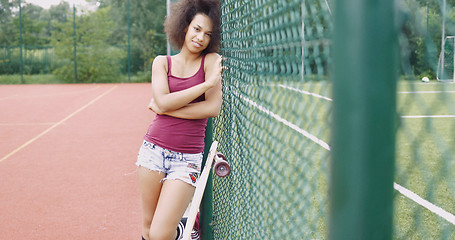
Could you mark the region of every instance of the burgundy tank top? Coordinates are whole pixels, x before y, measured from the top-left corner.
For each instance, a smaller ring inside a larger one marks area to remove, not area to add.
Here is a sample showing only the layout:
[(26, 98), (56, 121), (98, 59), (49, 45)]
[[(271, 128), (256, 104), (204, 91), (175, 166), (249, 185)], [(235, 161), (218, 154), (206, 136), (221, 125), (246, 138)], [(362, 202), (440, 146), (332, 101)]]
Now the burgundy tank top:
[[(157, 115), (150, 125), (146, 135), (145, 134), (144, 139), (161, 147), (170, 150), (183, 153), (189, 153), (193, 154), (203, 152), (204, 146), (205, 129), (207, 122), (207, 118), (203, 119), (183, 119), (165, 115)], [(168, 73), (167, 71), (169, 89), (171, 93), (183, 90), (204, 82), (205, 80), (205, 75), (204, 66), (205, 54), (202, 58), (200, 67), (196, 74), (187, 78), (181, 78), (172, 75), (171, 70), (172, 63), (170, 56), (166, 56), (168, 65)], [(191, 102), (199, 102), (205, 100), (205, 95), (203, 94)]]

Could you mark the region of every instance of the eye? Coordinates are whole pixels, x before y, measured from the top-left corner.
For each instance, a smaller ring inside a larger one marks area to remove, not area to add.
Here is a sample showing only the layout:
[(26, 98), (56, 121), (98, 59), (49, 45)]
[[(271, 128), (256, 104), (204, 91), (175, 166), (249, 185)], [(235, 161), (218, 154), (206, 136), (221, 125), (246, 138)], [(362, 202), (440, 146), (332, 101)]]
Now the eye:
[(209, 33), (204, 34), (209, 37), (211, 37), (213, 35)]
[(201, 30), (197, 27), (193, 27), (196, 32), (199, 32)]

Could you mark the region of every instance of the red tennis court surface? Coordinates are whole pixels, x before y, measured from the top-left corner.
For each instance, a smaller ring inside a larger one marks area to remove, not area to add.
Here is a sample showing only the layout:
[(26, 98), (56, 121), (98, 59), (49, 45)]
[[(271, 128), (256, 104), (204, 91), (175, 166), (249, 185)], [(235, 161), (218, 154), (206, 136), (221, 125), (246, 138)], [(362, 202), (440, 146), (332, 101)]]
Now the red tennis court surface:
[(155, 115), (146, 109), (150, 96), (150, 84), (84, 84), (82, 85), (0, 85), (0, 239), (111, 239), (132, 240), (141, 238), (141, 211), (135, 171), (135, 164), (137, 153), (148, 125)]

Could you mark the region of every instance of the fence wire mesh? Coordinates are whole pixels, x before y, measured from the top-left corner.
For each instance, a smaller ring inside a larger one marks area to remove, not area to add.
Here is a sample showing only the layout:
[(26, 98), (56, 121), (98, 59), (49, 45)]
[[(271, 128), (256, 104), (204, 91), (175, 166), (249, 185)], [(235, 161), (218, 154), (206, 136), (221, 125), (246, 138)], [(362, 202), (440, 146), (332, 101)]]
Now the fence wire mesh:
[(455, 181), (454, 173), (455, 167), (455, 147), (453, 134), (455, 129), (455, 91), (453, 69), (454, 71), (454, 49), (453, 45), (455, 32), (454, 1), (420, 1), (400, 0), (398, 6), (398, 18), (401, 28), (400, 36), (402, 79), (413, 81), (399, 81), (397, 94), (399, 122), (396, 143), (396, 168), (394, 188), (397, 192), (395, 199), (394, 223), (395, 239), (455, 239)]
[[(136, 82), (150, 81), (149, 71), (154, 58), (158, 55), (166, 53), (166, 39), (163, 29), (163, 20), (166, 14), (166, 2), (157, 0), (140, 1), (103, 0), (86, 2), (86, 6), (70, 6), (68, 2), (64, 1), (47, 9), (25, 1), (6, 1), (0, 8), (0, 68), (0, 83), (5, 83), (2, 78), (9, 78), (17, 75), (24, 79), (19, 83), (33, 83), (34, 76), (41, 75), (53, 76), (61, 83), (88, 83), (121, 82), (131, 81)], [(7, 80), (6, 83), (16, 83)], [(132, 81), (130, 75), (135, 77)]]
[[(50, 73), (54, 69), (57, 62), (53, 49), (49, 47), (41, 46), (26, 46), (23, 50), (23, 72), (26, 74), (43, 74)], [(20, 46), (0, 46), (0, 74), (15, 74), (20, 73), (21, 69)]]
[(323, 239), (327, 230), (327, 172), (329, 160), (329, 132), (330, 106), (328, 75), (331, 23), (331, 16), (324, 1), (276, 0), (236, 1), (222, 1), (222, 45), (221, 54), (228, 59), (224, 63), (229, 69), (224, 75), (224, 101), (221, 114), (215, 121), (214, 136), (220, 143), (220, 149), (230, 161), (232, 172), (227, 178), (214, 178), (214, 239)]
[[(230, 161), (232, 172), (227, 178), (214, 178), (214, 239), (327, 239), (328, 174), (330, 154), (331, 80), (332, 1), (282, 1), (278, 0), (236, 1), (222, 1), (222, 55), (228, 58), (224, 64), (230, 68), (224, 75), (224, 102), (221, 114), (215, 121), (214, 136), (220, 143), (220, 149)], [(397, 99), (398, 120), (396, 142), (396, 155), (394, 229), (394, 239), (455, 239), (455, 214), (454, 143), (455, 117), (453, 73), (454, 65), (453, 36), (455, 32), (454, 1), (414, 0), (398, 0), (396, 6), (396, 18), (399, 35), (399, 60), (400, 66)]]
[[(221, 0), (222, 22), (222, 55), (227, 57), (223, 83), (224, 102), (220, 116), (215, 119), (214, 134), (220, 148), (230, 162), (232, 171), (227, 178), (214, 178), (214, 239), (327, 239), (328, 176), (330, 156), (331, 82), (332, 11), (334, 0)], [(455, 239), (455, 145), (453, 135), (455, 131), (455, 87), (454, 83), (455, 55), (455, 0), (396, 0), (396, 18), (400, 49), (398, 54), (400, 66), (398, 88), (395, 189), (394, 239)], [(127, 46), (128, 27), (127, 16), (131, 18), (131, 65), (131, 72), (145, 71), (156, 54), (164, 54), (165, 44), (161, 21), (165, 14), (163, 1), (131, 1), (131, 12), (136, 13), (129, 16), (125, 1), (101, 1), (103, 5), (96, 13), (76, 16), (68, 4), (60, 22), (57, 18), (49, 19), (51, 33), (45, 42), (29, 39), (27, 34), (41, 34), (45, 27), (35, 33), (30, 26), (39, 21), (35, 19), (22, 21), (24, 38), (21, 63), (20, 54), (18, 16), (13, 15), (1, 25), (2, 39), (10, 34), (16, 41), (0, 43), (0, 77), (20, 73), (21, 65), (25, 74), (50, 74), (65, 65), (71, 83), (75, 70), (82, 82), (91, 80), (83, 77), (83, 67), (98, 72), (107, 67), (81, 62), (91, 60), (97, 62), (97, 57), (103, 56), (115, 62), (114, 71), (103, 72), (124, 74), (128, 71)], [(103, 40), (103, 54), (83, 55), (84, 50)], [(147, 17), (160, 19), (159, 26), (140, 27), (155, 21)], [(50, 41), (63, 34), (59, 39), (67, 45), (62, 46)], [(102, 81), (118, 81), (118, 74), (113, 77), (109, 76)], [(74, 58), (74, 47), (80, 54)], [(79, 63), (76, 71), (73, 67), (75, 61)], [(66, 51), (62, 56), (57, 51)]]

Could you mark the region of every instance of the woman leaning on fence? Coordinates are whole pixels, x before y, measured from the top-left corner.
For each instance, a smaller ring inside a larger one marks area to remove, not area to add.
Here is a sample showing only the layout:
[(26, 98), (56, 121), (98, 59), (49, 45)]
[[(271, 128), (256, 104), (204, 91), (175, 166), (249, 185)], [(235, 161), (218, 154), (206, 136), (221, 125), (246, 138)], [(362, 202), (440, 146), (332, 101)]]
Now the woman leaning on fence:
[[(171, 15), (164, 21), (165, 29), (171, 43), (181, 51), (177, 54), (172, 56), (159, 56), (154, 60), (152, 70), (152, 99), (148, 108), (156, 113), (156, 117), (151, 123), (139, 152), (137, 161), (139, 186), (141, 194), (143, 219), (142, 230), (143, 239), (179, 239), (183, 229), (181, 219), (195, 191), (195, 185), (200, 173), (204, 145), (205, 129), (208, 118), (217, 116), (222, 105), (221, 66), (222, 57), (216, 53), (219, 47), (220, 31), (220, 21), (219, 0), (181, 0), (172, 6)], [(196, 239), (199, 233), (193, 232)]]

